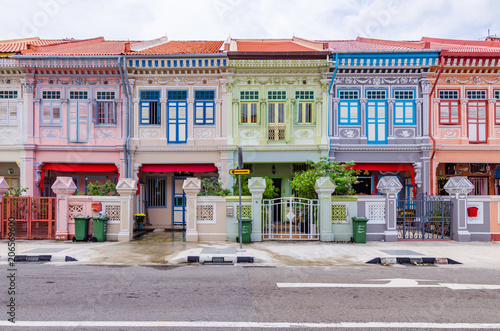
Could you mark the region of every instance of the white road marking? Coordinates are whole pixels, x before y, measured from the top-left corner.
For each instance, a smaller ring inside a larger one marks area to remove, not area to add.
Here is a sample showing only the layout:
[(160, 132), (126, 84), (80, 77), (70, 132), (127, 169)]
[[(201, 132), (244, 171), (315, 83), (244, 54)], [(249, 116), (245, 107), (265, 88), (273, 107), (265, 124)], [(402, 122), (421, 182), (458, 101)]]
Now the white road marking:
[(350, 322), (328, 323), (306, 323), (280, 322), (276, 323), (270, 322), (227, 322), (205, 321), (17, 321), (15, 324), (7, 321), (0, 321), (0, 327), (52, 327), (56, 328), (67, 327), (81, 328), (82, 327), (93, 327), (97, 328), (110, 327), (125, 327), (129, 328), (162, 327), (195, 328), (353, 328), (357, 329), (364, 328), (382, 328), (433, 329), (500, 329), (500, 323), (433, 323), (379, 322)]
[(369, 280), (372, 281), (388, 281), (390, 282), (377, 284), (355, 283), (277, 283), (278, 288), (437, 288), (435, 287), (448, 288), (454, 290), (496, 290), (500, 289), (500, 285), (470, 284), (441, 283), (433, 284), (419, 284), (419, 280), (411, 279), (401, 279), (398, 278), (394, 279), (387, 279)]

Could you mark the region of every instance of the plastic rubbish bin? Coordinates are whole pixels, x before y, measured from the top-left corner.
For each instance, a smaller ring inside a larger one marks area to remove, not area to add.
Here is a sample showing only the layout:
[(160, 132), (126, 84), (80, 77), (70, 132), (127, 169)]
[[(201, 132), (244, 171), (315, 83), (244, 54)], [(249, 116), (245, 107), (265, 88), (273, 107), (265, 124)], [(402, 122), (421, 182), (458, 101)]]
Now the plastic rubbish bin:
[(76, 216), (74, 217), (75, 223), (75, 236), (73, 237), (73, 241), (86, 241), (88, 238), (89, 221), (90, 217), (86, 216)]
[(98, 242), (102, 242), (106, 241), (107, 225), (107, 218), (105, 217), (100, 217), (96, 218), (93, 218), (93, 236), (96, 240)]
[(363, 217), (352, 217), (353, 231), (353, 238), (355, 243), (366, 243), (366, 235), (367, 225), (368, 219)]
[(252, 220), (247, 218), (242, 218), (241, 221), (242, 222), (241, 231), (241, 233), (239, 229), (239, 234), (242, 239), (242, 243), (250, 243), (251, 241), (252, 224)]

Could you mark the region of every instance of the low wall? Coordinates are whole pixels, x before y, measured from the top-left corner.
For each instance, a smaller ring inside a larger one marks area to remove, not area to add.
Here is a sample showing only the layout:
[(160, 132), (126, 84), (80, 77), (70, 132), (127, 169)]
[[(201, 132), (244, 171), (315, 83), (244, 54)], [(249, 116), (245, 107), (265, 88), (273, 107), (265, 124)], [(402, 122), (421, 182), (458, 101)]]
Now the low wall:
[(197, 199), (196, 219), (198, 235), (198, 241), (226, 241), (226, 200), (224, 197), (214, 196), (198, 196)]
[[(239, 230), (238, 218), (239, 216), (239, 196), (225, 196), (226, 205), (230, 213), (226, 213), (224, 216), (226, 220), (226, 239), (224, 240), (235, 242), (238, 236)], [(252, 200), (252, 196), (242, 196), (242, 218), (252, 218), (251, 204)]]
[[(102, 209), (103, 215), (107, 217), (108, 220), (107, 225), (107, 232), (106, 239), (112, 241), (118, 240), (118, 234), (120, 229), (121, 215), (120, 208), (121, 208), (119, 196), (68, 196), (68, 217), (67, 221), (68, 225), (69, 239), (74, 237), (75, 233), (74, 216), (83, 216), (98, 217), (98, 211), (92, 211), (92, 202), (100, 202), (102, 205)], [(93, 232), (92, 222), (89, 222), (89, 233)]]

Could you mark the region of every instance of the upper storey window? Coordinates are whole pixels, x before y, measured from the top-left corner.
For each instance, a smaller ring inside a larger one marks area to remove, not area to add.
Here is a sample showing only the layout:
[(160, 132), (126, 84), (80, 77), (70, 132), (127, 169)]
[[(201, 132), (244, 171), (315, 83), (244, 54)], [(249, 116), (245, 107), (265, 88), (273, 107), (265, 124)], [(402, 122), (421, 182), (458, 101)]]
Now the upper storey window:
[(215, 101), (214, 103), (215, 91), (195, 91), (195, 124), (200, 125), (215, 124)]
[(459, 92), (456, 90), (439, 90), (439, 99), (441, 99), (439, 106), (439, 120), (440, 124), (460, 124), (459, 107)]
[(366, 131), (368, 143), (373, 144), (387, 144), (387, 138), (387, 91), (385, 90), (367, 90), (366, 93), (367, 98), (366, 111)]
[(295, 97), (298, 101), (298, 105), (297, 124), (313, 124), (313, 116), (314, 112), (313, 109), (314, 91), (295, 91)]
[(42, 123), (47, 124), (61, 124), (61, 114), (60, 105), (61, 91), (49, 90), (47, 91), (42, 91), (41, 110), (42, 108)]
[(0, 124), (13, 124), (17, 122), (17, 91), (0, 91)]
[(160, 124), (160, 109), (159, 105), (160, 91), (141, 91), (140, 110), (140, 124), (145, 125), (156, 125)]
[(338, 90), (338, 96), (340, 100), (339, 105), (339, 124), (344, 125), (360, 125), (360, 111), (359, 90)]
[(471, 90), (467, 91), (467, 98), (470, 99), (481, 100), (485, 100), (486, 98), (486, 90)]
[(241, 91), (240, 94), (241, 107), (240, 112), (240, 124), (258, 124), (258, 109), (259, 91), (250, 90), (248, 91)]
[(78, 143), (82, 143), (88, 141), (88, 119), (89, 115), (88, 112), (89, 106), (88, 95), (88, 91), (70, 91), (69, 96), (69, 112), (68, 110), (69, 124), (68, 133), (70, 142)]
[(411, 125), (415, 124), (415, 109), (414, 90), (394, 90), (394, 97), (395, 101), (394, 106), (394, 123), (397, 125)]
[(487, 96), (486, 90), (468, 90), (467, 93), (467, 97), (469, 100), (467, 104), (467, 129), (469, 141), (471, 143), (487, 143), (487, 107), (488, 105), (486, 100)]
[(286, 101), (287, 95), (286, 91), (282, 90), (273, 90), (268, 92), (268, 142), (285, 142), (286, 138), (286, 126), (285, 122), (286, 110)]
[(98, 91), (96, 97), (96, 101), (94, 109), (94, 123), (101, 125), (116, 125), (116, 119), (115, 96), (115, 91)]
[(167, 109), (167, 119), (168, 141), (170, 143), (183, 143), (187, 142), (187, 120), (188, 122), (187, 113), (187, 91), (183, 90), (177, 91), (168, 91), (167, 100), (168, 98)]

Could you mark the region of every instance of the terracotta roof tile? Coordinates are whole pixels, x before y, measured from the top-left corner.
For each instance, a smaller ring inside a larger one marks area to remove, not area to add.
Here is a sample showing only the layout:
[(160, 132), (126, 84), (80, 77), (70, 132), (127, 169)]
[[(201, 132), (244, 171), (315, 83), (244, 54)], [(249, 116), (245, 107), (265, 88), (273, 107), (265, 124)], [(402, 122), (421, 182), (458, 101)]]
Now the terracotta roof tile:
[(500, 52), (500, 42), (491, 40), (482, 41), (472, 40), (466, 40), (444, 39), (433, 38), (423, 37), (421, 41), (429, 42), (432, 49), (433, 48), (440, 49), (453, 52), (462, 52), (466, 53), (475, 52), (482, 52), (495, 53)]
[(291, 41), (267, 41), (237, 41), (237, 51), (240, 52), (316, 52), (317, 50), (307, 47), (301, 45), (295, 42)]
[(391, 51), (406, 50), (410, 50), (415, 49), (421, 47), (414, 47), (394, 44), (369, 42), (354, 40), (342, 40), (340, 41), (327, 41), (329, 50), (334, 51), (368, 51), (372, 50), (375, 51), (384, 50)]
[(58, 44), (71, 42), (71, 40), (65, 39), (46, 39), (42, 40), (38, 38), (29, 38), (31, 39), (10, 40), (0, 41), (0, 53), (18, 53), (27, 50), (28, 45), (39, 46)]
[(219, 53), (220, 48), (223, 44), (223, 41), (170, 41), (160, 45), (151, 47), (140, 51), (132, 52), (127, 53), (130, 54), (136, 54), (157, 55), (180, 54), (196, 54)]
[(37, 47), (35, 51), (28, 54), (39, 55), (104, 55), (117, 55), (125, 53), (125, 45), (129, 41), (107, 41), (102, 37), (98, 37), (98, 38), (74, 41), (68, 43), (56, 45), (52, 45)]

